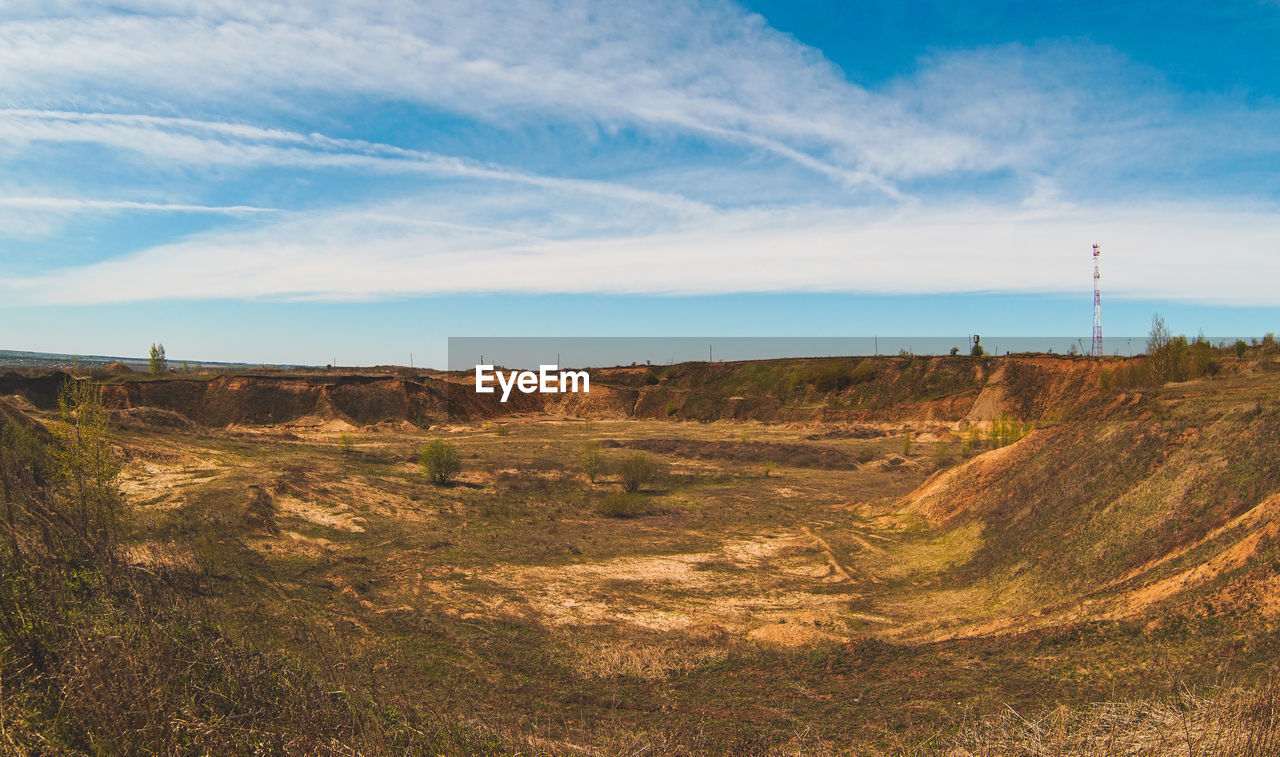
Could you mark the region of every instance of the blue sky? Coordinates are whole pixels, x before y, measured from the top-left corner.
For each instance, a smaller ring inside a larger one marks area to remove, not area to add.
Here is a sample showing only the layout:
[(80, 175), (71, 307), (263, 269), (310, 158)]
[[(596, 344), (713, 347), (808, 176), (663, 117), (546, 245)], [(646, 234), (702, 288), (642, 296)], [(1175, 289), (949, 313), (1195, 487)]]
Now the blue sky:
[(1141, 335), (1156, 310), (1179, 332), (1248, 336), (1278, 330), (1280, 311), (1280, 2), (1108, 3), (538, 2), (280, 2), (236, 0), (15, 0), (0, 6), (0, 348), (135, 355), (157, 340), (176, 358), (312, 363), (441, 362), (449, 335), (703, 335), (1036, 334), (1088, 336), (1091, 323), (1090, 244), (1102, 243), (1106, 332)]

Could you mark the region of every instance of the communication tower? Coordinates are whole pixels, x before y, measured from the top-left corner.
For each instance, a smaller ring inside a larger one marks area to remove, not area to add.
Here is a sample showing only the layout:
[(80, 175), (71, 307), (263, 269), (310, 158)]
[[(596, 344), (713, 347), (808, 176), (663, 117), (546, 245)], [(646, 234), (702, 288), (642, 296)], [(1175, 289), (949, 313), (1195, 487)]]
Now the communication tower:
[(1100, 291), (1100, 276), (1099, 265), (1100, 247), (1097, 243), (1092, 245), (1092, 252), (1094, 265), (1093, 278), (1094, 282), (1093, 303), (1094, 308), (1092, 346), (1091, 353), (1093, 357), (1103, 357), (1102, 317)]

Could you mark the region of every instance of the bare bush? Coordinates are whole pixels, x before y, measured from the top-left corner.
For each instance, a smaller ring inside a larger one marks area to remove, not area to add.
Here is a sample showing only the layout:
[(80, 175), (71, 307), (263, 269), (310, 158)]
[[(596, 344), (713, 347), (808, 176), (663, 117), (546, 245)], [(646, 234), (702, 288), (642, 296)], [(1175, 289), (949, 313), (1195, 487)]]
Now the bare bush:
[(606, 464), (602, 449), (602, 444), (598, 441), (588, 441), (582, 445), (579, 455), (579, 463), (583, 472), (591, 483), (595, 483), (598, 477), (604, 472)]
[(641, 452), (633, 452), (623, 457), (619, 462), (617, 468), (624, 491), (629, 492), (637, 492), (653, 479), (656, 474), (657, 466), (653, 458), (648, 454)]

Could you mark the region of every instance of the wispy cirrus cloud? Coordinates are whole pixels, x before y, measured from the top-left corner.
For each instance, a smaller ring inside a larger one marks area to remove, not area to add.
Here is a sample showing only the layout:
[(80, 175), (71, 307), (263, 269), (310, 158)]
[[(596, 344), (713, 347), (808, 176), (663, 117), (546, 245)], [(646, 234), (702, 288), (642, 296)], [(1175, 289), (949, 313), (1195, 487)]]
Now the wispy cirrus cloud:
[(0, 109), (0, 144), (23, 145), (31, 143), (90, 143), (144, 156), (151, 160), (185, 165), (250, 167), (271, 166), (400, 173), (417, 173), (509, 183), (603, 195), (638, 203), (656, 205), (691, 214), (707, 209), (705, 205), (673, 193), (649, 191), (609, 182), (549, 177), (500, 166), (362, 140), (342, 139), (234, 123), (131, 114), (15, 109)]
[(122, 200), (106, 200), (60, 197), (24, 196), (0, 196), (0, 208), (10, 208), (24, 210), (63, 213), (83, 211), (132, 211), (174, 213), (200, 213), (234, 215), (241, 215), (276, 212), (276, 209), (242, 205), (218, 206), (172, 203), (143, 202)]
[[(764, 20), (729, 3), (665, 2), (640, 6), (591, 2), (490, 4), (399, 2), (347, 2), (323, 8), (300, 2), (234, 3), (157, 2), (118, 4), (66, 4), (39, 17), (8, 21), (0, 29), (10, 43), (0, 54), (0, 91), (13, 100), (48, 96), (50, 84), (70, 102), (82, 102), (85, 91), (107, 91), (124, 102), (160, 98), (181, 103), (197, 91), (202, 102), (215, 106), (244, 97), (264, 103), (333, 93), (409, 100), (501, 124), (540, 122), (548, 119), (691, 134), (771, 153), (852, 187), (865, 186), (898, 198), (897, 180), (963, 170), (991, 171), (1013, 167), (1037, 146), (1033, 135), (1012, 134), (1007, 124), (1035, 120), (1041, 129), (1066, 116), (1078, 99), (1034, 90), (1046, 71), (1028, 72), (1035, 81), (1019, 82), (1018, 50), (953, 77), (944, 65), (919, 82), (911, 78), (892, 92), (874, 92), (852, 83), (817, 52), (768, 27)], [(991, 119), (971, 118), (977, 106), (964, 96), (996, 70), (1021, 96), (982, 97)], [(955, 98), (934, 98), (944, 88)]]

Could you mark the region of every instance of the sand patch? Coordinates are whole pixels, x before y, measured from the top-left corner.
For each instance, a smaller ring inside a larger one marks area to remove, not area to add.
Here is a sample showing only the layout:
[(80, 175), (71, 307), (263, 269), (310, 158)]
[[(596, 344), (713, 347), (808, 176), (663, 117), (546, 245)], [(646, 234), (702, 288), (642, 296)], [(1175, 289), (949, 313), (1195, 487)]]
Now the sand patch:
[(276, 508), (280, 514), (293, 516), (324, 527), (356, 533), (365, 532), (366, 521), (344, 505), (333, 506), (322, 503), (310, 502), (292, 496), (284, 495), (275, 497)]

